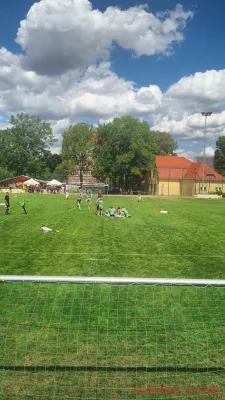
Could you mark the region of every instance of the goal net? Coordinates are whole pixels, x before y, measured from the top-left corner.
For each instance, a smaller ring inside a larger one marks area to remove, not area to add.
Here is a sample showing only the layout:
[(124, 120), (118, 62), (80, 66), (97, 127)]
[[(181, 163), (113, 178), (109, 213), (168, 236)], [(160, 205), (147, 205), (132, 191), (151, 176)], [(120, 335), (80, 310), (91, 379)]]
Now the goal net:
[(136, 280), (105, 282), (93, 277), (93, 281), (72, 280), (50, 280), (43, 277), (29, 279), (8, 277), (0, 278), (0, 338), (1, 342), (0, 361), (0, 398), (5, 400), (40, 399), (122, 399), (225, 399), (225, 283), (212, 284), (208, 281), (199, 285), (194, 283), (190, 284), (177, 280), (176, 284), (171, 284), (163, 280)]

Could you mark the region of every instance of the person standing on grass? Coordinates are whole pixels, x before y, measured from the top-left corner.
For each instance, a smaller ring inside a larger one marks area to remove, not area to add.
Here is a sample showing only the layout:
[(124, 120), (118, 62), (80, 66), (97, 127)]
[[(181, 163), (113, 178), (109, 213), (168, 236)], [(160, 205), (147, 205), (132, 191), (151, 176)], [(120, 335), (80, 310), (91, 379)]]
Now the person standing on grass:
[(102, 198), (102, 192), (103, 191), (99, 190), (97, 196), (98, 194), (98, 199)]
[(91, 201), (92, 203), (91, 198), (89, 198), (85, 201), (87, 201), (88, 207), (88, 212), (92, 211), (91, 210), (91, 207), (90, 209), (91, 205)]
[(96, 205), (96, 210), (95, 214), (97, 215), (99, 211), (99, 200), (101, 199), (97, 198)]
[(5, 209), (6, 207), (5, 214), (8, 215), (9, 213), (10, 203), (9, 192), (7, 192), (5, 196)]
[(80, 208), (81, 200), (82, 200), (81, 197), (78, 197), (76, 201), (77, 205), (77, 210), (78, 208), (81, 212), (81, 206)]
[(138, 202), (141, 202), (141, 193), (139, 191), (138, 196)]
[(99, 198), (98, 204), (99, 206), (99, 214), (98, 215), (102, 217), (103, 213), (103, 202), (102, 198)]
[(20, 201), (18, 204), (23, 208), (24, 212), (24, 214), (28, 214), (27, 213), (25, 206), (25, 199), (24, 201)]
[(69, 192), (66, 192), (66, 197), (65, 195), (66, 199), (67, 201), (69, 197)]

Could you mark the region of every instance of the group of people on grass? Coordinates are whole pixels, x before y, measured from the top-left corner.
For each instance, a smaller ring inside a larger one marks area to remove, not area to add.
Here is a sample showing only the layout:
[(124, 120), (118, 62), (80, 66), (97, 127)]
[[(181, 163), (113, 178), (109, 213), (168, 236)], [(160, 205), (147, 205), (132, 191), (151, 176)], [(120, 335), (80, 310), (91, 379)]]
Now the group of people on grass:
[(115, 208), (116, 207), (111, 207), (107, 209), (105, 215), (106, 216), (113, 218), (125, 218), (132, 217), (132, 215), (125, 209), (127, 208), (121, 207), (123, 208), (119, 207)]
[(105, 214), (103, 214), (104, 205), (102, 195), (100, 198), (99, 196), (96, 202), (96, 206), (97, 208), (95, 214), (102, 217), (103, 215), (108, 217), (115, 218), (120, 218), (131, 217), (132, 215), (123, 207), (113, 207), (113, 206), (106, 209)]

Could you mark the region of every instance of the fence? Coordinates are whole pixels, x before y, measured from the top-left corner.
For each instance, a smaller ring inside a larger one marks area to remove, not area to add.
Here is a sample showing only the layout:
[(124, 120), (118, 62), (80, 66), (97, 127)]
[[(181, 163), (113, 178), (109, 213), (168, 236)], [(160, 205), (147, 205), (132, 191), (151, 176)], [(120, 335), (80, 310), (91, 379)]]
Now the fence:
[(148, 279), (128, 278), (42, 277), (0, 276), (0, 329), (1, 341), (0, 364), (0, 394), (2, 399), (124, 399), (193, 399), (224, 398), (225, 394), (225, 326), (224, 322), (225, 302), (225, 281), (211, 280)]

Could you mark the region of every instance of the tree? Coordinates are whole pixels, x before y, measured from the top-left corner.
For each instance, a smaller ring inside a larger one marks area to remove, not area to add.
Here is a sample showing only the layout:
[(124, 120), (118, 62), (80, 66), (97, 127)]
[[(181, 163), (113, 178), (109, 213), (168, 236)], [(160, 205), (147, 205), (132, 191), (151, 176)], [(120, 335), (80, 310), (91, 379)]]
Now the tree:
[(44, 162), (45, 162), (51, 173), (54, 173), (55, 170), (58, 165), (62, 163), (62, 159), (61, 155), (57, 154), (53, 154), (49, 151), (45, 151), (43, 156), (42, 158)]
[(93, 175), (104, 181), (107, 177), (111, 179), (114, 187), (121, 186), (126, 189), (131, 188), (138, 188), (146, 173), (154, 167), (155, 161), (156, 146), (154, 141), (148, 124), (132, 117), (124, 117), (116, 118), (110, 123), (106, 125), (100, 125), (97, 130), (97, 135), (94, 153), (94, 162)]
[(48, 147), (48, 145), (54, 142), (54, 138), (52, 133), (52, 129), (49, 123), (42, 122), (39, 116), (31, 116), (27, 114), (20, 113), (15, 116), (11, 116), (10, 122), (12, 127), (0, 132), (0, 165), (7, 169), (9, 171), (14, 171), (16, 175), (27, 174), (33, 174), (33, 170), (38, 171), (38, 175), (46, 167), (46, 163), (45, 163), (45, 167), (39, 163), (46, 161), (41, 160)]
[(57, 166), (54, 172), (54, 176), (57, 180), (62, 181), (68, 180), (67, 179), (68, 175), (74, 170), (74, 164), (67, 161), (65, 161), (63, 162)]
[(20, 113), (15, 116), (11, 116), (10, 122), (12, 125), (11, 129), (14, 145), (24, 150), (37, 157), (41, 157), (48, 146), (48, 144), (53, 144), (55, 140), (53, 135), (52, 130), (50, 123), (42, 122), (39, 116), (31, 116), (27, 114)]
[(171, 137), (170, 133), (166, 132), (155, 131), (151, 131), (152, 140), (155, 142), (156, 146), (156, 155), (172, 155), (177, 148), (178, 146), (176, 141)]
[(214, 167), (216, 171), (222, 175), (225, 175), (225, 136), (220, 136), (216, 142), (216, 150), (214, 156)]
[(81, 188), (83, 183), (83, 174), (91, 169), (92, 165), (92, 156), (93, 144), (94, 132), (93, 127), (86, 124), (78, 124), (71, 127), (63, 133), (62, 152), (62, 158), (65, 166), (66, 163), (68, 167), (72, 168), (71, 172), (77, 171), (79, 172)]
[(6, 130), (0, 130), (0, 167), (2, 170), (1, 177), (0, 179), (4, 179), (5, 172), (3, 171), (7, 171), (8, 167), (7, 156), (7, 150), (9, 147), (9, 143), (7, 139), (7, 137)]

